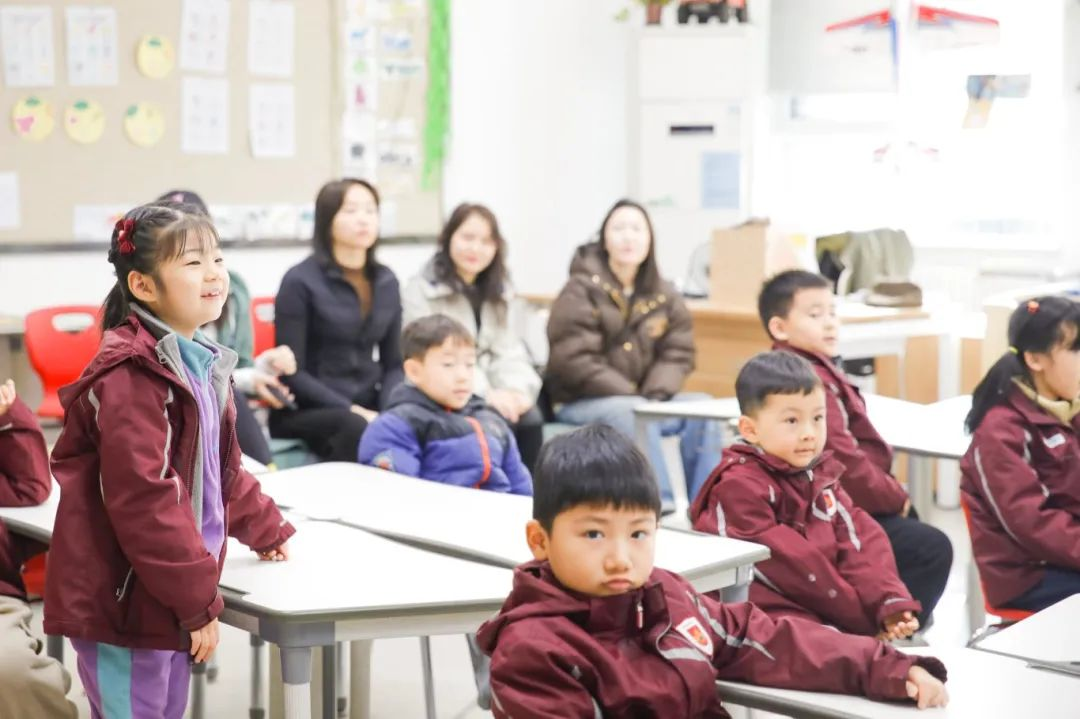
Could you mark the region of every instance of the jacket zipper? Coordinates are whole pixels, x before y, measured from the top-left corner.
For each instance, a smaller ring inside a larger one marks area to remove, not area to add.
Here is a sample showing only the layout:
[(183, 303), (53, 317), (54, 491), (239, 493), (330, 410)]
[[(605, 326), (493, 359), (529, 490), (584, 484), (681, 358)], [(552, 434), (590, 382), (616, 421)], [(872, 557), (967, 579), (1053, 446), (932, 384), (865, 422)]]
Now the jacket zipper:
[(130, 567), (121, 586), (116, 591), (116, 599), (118, 603), (123, 600), (129, 587), (133, 574), (133, 567)]

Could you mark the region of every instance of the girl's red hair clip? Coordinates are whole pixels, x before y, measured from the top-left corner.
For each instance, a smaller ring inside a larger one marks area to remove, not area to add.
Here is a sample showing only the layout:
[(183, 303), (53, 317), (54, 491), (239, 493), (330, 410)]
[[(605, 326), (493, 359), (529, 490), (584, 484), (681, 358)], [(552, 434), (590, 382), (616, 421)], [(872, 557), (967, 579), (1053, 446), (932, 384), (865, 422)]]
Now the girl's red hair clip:
[(1031, 314), (1035, 314), (1039, 309), (1039, 302), (1035, 300), (1030, 300), (1027, 304), (1027, 311)]
[(127, 255), (135, 252), (136, 248), (134, 243), (135, 225), (135, 221), (131, 219), (123, 219), (118, 221), (116, 226), (117, 236), (117, 248), (120, 254)]

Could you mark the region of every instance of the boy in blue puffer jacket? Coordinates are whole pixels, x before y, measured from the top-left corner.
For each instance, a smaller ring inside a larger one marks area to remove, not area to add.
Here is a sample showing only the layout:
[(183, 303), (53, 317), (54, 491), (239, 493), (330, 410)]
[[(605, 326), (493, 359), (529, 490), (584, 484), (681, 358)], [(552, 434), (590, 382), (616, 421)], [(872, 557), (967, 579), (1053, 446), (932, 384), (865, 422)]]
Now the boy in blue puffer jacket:
[(468, 330), (458, 322), (444, 315), (436, 314), (416, 320), (405, 327), (401, 338), (406, 381), (391, 393), (387, 409), (368, 426), (359, 445), (358, 456), (359, 462), (402, 474), (453, 485), (526, 495), (533, 494), (530, 473), (523, 463), (512, 431), (500, 414), (472, 393), (476, 351), (474, 340)]

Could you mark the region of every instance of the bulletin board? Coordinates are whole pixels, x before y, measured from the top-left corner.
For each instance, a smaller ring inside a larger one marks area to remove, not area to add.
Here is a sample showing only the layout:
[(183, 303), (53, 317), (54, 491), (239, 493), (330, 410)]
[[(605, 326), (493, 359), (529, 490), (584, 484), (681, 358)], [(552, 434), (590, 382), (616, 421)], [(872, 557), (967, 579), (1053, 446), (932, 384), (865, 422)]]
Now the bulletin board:
[[(363, 170), (380, 187), (381, 160), (397, 156), (380, 157), (379, 130), (406, 131), (411, 124), (418, 138), (395, 144), (397, 154), (419, 143), (424, 129), (426, 76), (422, 71), (407, 82), (375, 80), (379, 102), (368, 105), (374, 119), (360, 130), (371, 131), (369, 162), (361, 168), (349, 163), (351, 149), (343, 125), (350, 116), (345, 23), (350, 0), (294, 0), (293, 5), (294, 60), (291, 77), (258, 76), (249, 71), (249, 0), (227, 0), (226, 60), (223, 72), (186, 70), (182, 66), (181, 18), (184, 0), (116, 0), (89, 5), (117, 10), (117, 85), (73, 86), (69, 71), (65, 9), (73, 4), (59, 0), (0, 0), (0, 7), (52, 7), (55, 85), (40, 87), (9, 87), (0, 71), (0, 175), (13, 172), (17, 178), (19, 226), (0, 230), (0, 244), (45, 245), (76, 240), (76, 207), (137, 206), (174, 187), (197, 190), (216, 212), (217, 207), (283, 205), (308, 208), (291, 239), (310, 235), (310, 208), (319, 187), (329, 179)], [(224, 78), (228, 85), (227, 150), (224, 154), (189, 154), (180, 147), (185, 77)], [(421, 183), (419, 161), (412, 169), (414, 180), (399, 179), (407, 173), (390, 161), (384, 198), (383, 236), (436, 234), (442, 218), (438, 183)], [(294, 94), (294, 150), (290, 157), (254, 157), (249, 129), (249, 92), (252, 85), (290, 85)], [(381, 28), (402, 26), (415, 35), (410, 55), (426, 52), (426, 3), (415, 0), (368, 0), (376, 65)], [(125, 112), (136, 102), (151, 102), (161, 109), (165, 132), (156, 146), (138, 147), (124, 132)], [(28, 95), (50, 104), (56, 128), (41, 141), (32, 142), (16, 133), (12, 108)], [(65, 133), (65, 109), (81, 100), (99, 104), (106, 121), (98, 141), (81, 145)], [(170, 73), (159, 80), (145, 76), (136, 65), (136, 48), (146, 35), (161, 35), (172, 44), (176, 60)], [(388, 125), (383, 119), (409, 119), (410, 123)]]

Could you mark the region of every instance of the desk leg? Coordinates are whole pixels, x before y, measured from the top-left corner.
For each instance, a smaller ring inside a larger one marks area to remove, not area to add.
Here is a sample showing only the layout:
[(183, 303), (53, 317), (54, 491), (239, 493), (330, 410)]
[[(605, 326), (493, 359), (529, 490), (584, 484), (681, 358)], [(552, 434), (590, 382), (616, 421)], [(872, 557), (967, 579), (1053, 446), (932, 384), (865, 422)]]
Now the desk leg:
[(723, 603), (736, 603), (748, 601), (750, 583), (751, 583), (753, 575), (753, 565), (737, 567), (736, 574), (736, 583), (721, 589), (721, 598)]
[(284, 703), (284, 719), (311, 719), (311, 698), (310, 691), (312, 656), (312, 649), (308, 647), (280, 647)]
[(337, 659), (337, 644), (322, 645), (322, 712), (324, 719), (335, 719), (337, 712), (337, 696), (336, 685), (337, 673), (336, 669)]
[(61, 635), (48, 635), (46, 638), (46, 650), (48, 656), (56, 660), (62, 664), (64, 659), (64, 637)]
[(262, 665), (265, 654), (265, 642), (259, 637), (253, 634), (250, 637), (252, 667), (251, 672), (251, 700), (249, 714), (249, 719), (264, 719), (265, 711), (263, 704), (262, 671)]
[(336, 681), (337, 693), (337, 716), (346, 716), (348, 701), (350, 662), (349, 642), (338, 642), (336, 645), (336, 657), (337, 677)]
[(349, 719), (370, 719), (370, 685), (372, 644), (372, 640), (356, 640), (349, 642), (349, 647), (351, 676), (349, 698)]
[(430, 643), (430, 638), (427, 636), (420, 637), (421, 647), (421, 655), (426, 714), (426, 719), (436, 719), (435, 701)]
[(912, 505), (918, 513), (921, 521), (928, 521), (933, 502), (933, 483), (932, 460), (928, 457), (909, 454), (908, 475), (908, 487), (909, 495)]
[(191, 691), (191, 719), (203, 719), (205, 707), (206, 673), (207, 669), (207, 662), (192, 664)]

